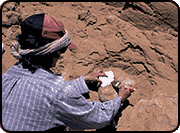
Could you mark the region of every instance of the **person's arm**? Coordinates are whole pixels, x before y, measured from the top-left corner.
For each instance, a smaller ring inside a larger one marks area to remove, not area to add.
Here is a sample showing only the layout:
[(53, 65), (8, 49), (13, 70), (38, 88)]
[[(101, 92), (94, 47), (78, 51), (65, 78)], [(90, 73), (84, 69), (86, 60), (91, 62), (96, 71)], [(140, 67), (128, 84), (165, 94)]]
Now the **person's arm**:
[(70, 85), (74, 85), (76, 88), (77, 92), (79, 92), (81, 94), (89, 93), (89, 90), (87, 84), (86, 84), (84, 79), (82, 75), (81, 77), (77, 78), (74, 80), (70, 81), (66, 81), (66, 83), (68, 83)]
[(98, 129), (103, 127), (109, 124), (118, 111), (121, 105), (121, 97), (117, 97), (112, 100), (103, 103), (95, 101), (91, 102), (91, 103), (80, 94), (81, 93), (76, 92), (77, 87), (70, 85), (69, 85), (60, 93), (57, 94), (52, 101), (51, 107), (53, 114), (54, 112), (54, 117), (56, 121), (60, 121), (64, 123), (67, 126), (71, 128), (82, 129)]
[(70, 81), (66, 81), (67, 84), (68, 82), (68, 84), (76, 86), (77, 91), (81, 94), (84, 94), (89, 92), (89, 90), (87, 84), (91, 83), (92, 82), (97, 82), (102, 83), (102, 81), (97, 77), (102, 76), (107, 76), (104, 72), (103, 74), (103, 69), (99, 70), (96, 70), (90, 74), (86, 76), (83, 77), (83, 76), (80, 77), (75, 79), (75, 80)]

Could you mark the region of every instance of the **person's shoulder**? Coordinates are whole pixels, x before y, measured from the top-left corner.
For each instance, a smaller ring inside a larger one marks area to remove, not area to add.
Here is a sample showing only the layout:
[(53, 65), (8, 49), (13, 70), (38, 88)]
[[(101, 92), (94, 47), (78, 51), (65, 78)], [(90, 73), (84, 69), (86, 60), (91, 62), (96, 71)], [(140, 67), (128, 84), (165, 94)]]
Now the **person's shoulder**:
[(16, 64), (12, 66), (4, 73), (1, 75), (11, 75), (13, 71), (14, 72), (16, 71), (20, 68), (16, 67), (19, 65)]

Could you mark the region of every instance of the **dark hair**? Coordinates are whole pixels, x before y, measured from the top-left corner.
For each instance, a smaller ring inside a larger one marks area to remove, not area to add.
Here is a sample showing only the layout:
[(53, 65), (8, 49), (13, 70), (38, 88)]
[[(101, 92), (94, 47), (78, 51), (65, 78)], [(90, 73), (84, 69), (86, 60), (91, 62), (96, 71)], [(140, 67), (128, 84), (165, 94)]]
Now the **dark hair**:
[[(23, 68), (27, 68), (28, 69), (33, 73), (39, 68), (50, 69), (48, 68), (52, 67), (53, 60), (54, 56), (56, 58), (60, 57), (59, 56), (57, 52), (53, 52), (53, 53), (45, 55), (41, 55), (35, 56), (27, 54), (27, 55), (22, 56), (22, 57), (19, 61), (23, 66)], [(20, 44), (22, 49), (33, 49), (38, 48), (45, 45), (55, 40), (53, 39), (49, 39), (39, 36), (28, 34), (30, 35), (21, 34), (19, 35), (18, 35), (16, 39)]]

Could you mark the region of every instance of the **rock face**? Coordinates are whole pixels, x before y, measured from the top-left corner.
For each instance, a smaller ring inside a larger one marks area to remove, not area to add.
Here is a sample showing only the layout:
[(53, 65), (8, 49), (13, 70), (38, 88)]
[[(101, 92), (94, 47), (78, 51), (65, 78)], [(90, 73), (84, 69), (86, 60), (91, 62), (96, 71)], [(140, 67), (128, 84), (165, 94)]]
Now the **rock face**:
[[(115, 6), (117, 8), (116, 10), (116, 14), (114, 14), (118, 16), (122, 19), (126, 21), (130, 22), (137, 27), (141, 29), (148, 29), (150, 30), (155, 29), (158, 27), (165, 28), (169, 28), (173, 27), (177, 32), (178, 30), (178, 8), (179, 8), (176, 3), (170, 2), (125, 2), (107, 2), (105, 3), (111, 6)], [(122, 10), (117, 7), (123, 7), (123, 9)], [(120, 3), (122, 4), (117, 4)]]
[[(176, 95), (173, 97), (169, 97), (164, 94), (160, 94), (160, 95), (153, 96), (151, 100), (149, 99), (142, 99), (133, 107), (127, 107), (127, 112), (126, 114), (122, 114), (122, 117), (120, 117), (118, 125), (118, 128), (121, 132), (121, 130), (126, 131), (132, 131), (136, 130), (141, 131), (157, 131), (155, 130), (162, 131), (169, 131), (174, 129), (177, 125), (177, 118), (178, 112), (177, 108), (178, 104), (178, 96)], [(174, 113), (169, 113), (172, 112)], [(143, 124), (138, 124), (141, 123)]]
[[(128, 77), (136, 82), (137, 89), (128, 99), (130, 104), (122, 111), (122, 116), (119, 118), (117, 131), (132, 130), (144, 130), (148, 131), (159, 130), (167, 131), (172, 130), (177, 126), (178, 84), (178, 9), (174, 3), (168, 2), (107, 2), (66, 2), (22, 2), (18, 3), (14, 2), (7, 2), (2, 8), (3, 19), (2, 24), (2, 41), (5, 45), (5, 52), (2, 59), (2, 73), (6, 72), (17, 60), (11, 56), (9, 46), (11, 42), (15, 40), (16, 35), (20, 33), (19, 23), (32, 14), (43, 13), (47, 13), (55, 17), (62, 22), (69, 33), (73, 44), (77, 46), (77, 50), (66, 50), (64, 62), (59, 60), (56, 65), (57, 66), (51, 69), (55, 72), (63, 72), (63, 77), (67, 80), (71, 80), (79, 76), (90, 73), (96, 68), (103, 68), (105, 72), (111, 70), (115, 73), (115, 77), (119, 77), (125, 73)], [(112, 98), (111, 95), (117, 96), (116, 92), (110, 87), (107, 87), (106, 90), (99, 88), (104, 96)], [(87, 101), (95, 100), (99, 101), (98, 92), (90, 91), (90, 97)]]

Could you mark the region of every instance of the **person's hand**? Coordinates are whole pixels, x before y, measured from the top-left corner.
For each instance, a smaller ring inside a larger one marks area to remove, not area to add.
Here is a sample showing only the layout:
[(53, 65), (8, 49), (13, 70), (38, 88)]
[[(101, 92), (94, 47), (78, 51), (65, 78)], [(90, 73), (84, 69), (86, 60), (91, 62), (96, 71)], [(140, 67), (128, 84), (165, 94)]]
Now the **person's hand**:
[(123, 102), (130, 96), (133, 91), (134, 93), (134, 87), (126, 88), (125, 89), (124, 85), (122, 85), (119, 90), (119, 94), (118, 94), (120, 98), (121, 95), (122, 99), (122, 103)]
[(97, 82), (102, 83), (102, 82), (99, 78), (99, 76), (106, 76), (107, 78), (107, 76), (104, 72), (103, 74), (103, 69), (99, 70), (97, 69), (88, 75), (84, 77), (84, 79), (86, 83), (90, 83)]
[(120, 82), (118, 79), (119, 78), (114, 77), (114, 79), (111, 83), (114, 88), (118, 88), (120, 85), (119, 81)]

